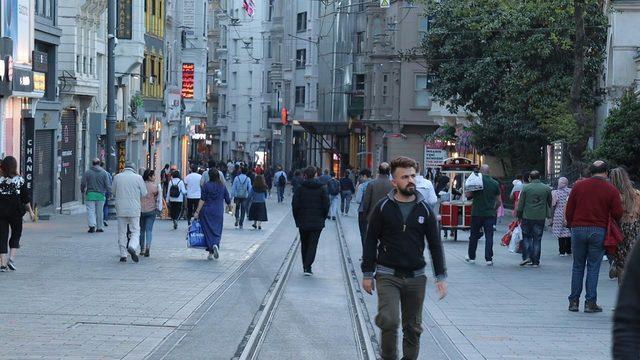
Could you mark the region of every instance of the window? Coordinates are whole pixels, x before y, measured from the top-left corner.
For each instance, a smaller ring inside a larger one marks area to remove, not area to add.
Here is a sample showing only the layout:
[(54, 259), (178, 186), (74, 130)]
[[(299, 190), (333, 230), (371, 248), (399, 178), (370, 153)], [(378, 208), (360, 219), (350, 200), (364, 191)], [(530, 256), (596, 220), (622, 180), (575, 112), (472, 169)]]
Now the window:
[(236, 89), (237, 83), (237, 72), (233, 71), (235, 72), (232, 72), (232, 89)]
[(364, 92), (365, 88), (365, 74), (356, 74), (355, 88), (356, 92)]
[(271, 21), (272, 19), (273, 12), (274, 6), (274, 0), (269, 0), (268, 11), (268, 21)]
[(305, 102), (305, 87), (303, 86), (296, 86), (295, 89), (295, 105), (298, 106), (304, 106)]
[(424, 38), (428, 32), (431, 19), (432, 18), (426, 17), (420, 17), (418, 23), (418, 31), (421, 38)]
[(76, 55), (76, 72), (80, 73), (82, 72), (81, 65), (81, 57), (80, 55)]
[(232, 131), (232, 141), (236, 141), (236, 132), (234, 131)]
[(253, 71), (249, 71), (248, 87), (246, 88), (251, 89), (252, 89), (253, 81)]
[(385, 106), (388, 102), (388, 97), (389, 93), (388, 88), (388, 74), (383, 74), (383, 78), (382, 95), (382, 101)]
[(304, 68), (306, 64), (306, 49), (298, 49), (296, 52), (296, 68), (301, 69), (299, 68)]
[(233, 39), (233, 56), (238, 56), (238, 39)]
[(50, 19), (53, 19), (53, 1), (51, 0), (36, 0), (35, 3), (35, 13), (36, 15)]
[(90, 58), (90, 75), (94, 75), (94, 59), (92, 58)]
[(356, 53), (358, 54), (362, 53), (365, 45), (364, 40), (365, 42), (365, 33), (363, 32), (357, 32), (356, 35), (355, 43), (356, 47)]
[(365, 9), (365, 0), (359, 0), (358, 7), (358, 11), (363, 12)]
[(270, 39), (267, 44), (267, 58), (270, 59), (272, 58), (272, 43)]
[[(232, 120), (235, 120), (236, 116), (236, 104), (232, 104), (232, 108), (231, 113), (232, 111), (231, 117), (232, 115)], [(235, 140), (235, 136), (233, 140), (234, 142)]]
[(297, 14), (297, 32), (303, 32), (307, 30), (307, 12), (302, 12)]
[(415, 78), (415, 91), (414, 89), (415, 97), (415, 106), (418, 107), (424, 108), (428, 106), (429, 98), (428, 100), (429, 94), (428, 92), (430, 80), (428, 75), (424, 74), (418, 74)]
[(266, 88), (266, 92), (268, 93), (272, 93), (273, 91), (273, 85), (271, 81), (271, 71), (267, 71)]

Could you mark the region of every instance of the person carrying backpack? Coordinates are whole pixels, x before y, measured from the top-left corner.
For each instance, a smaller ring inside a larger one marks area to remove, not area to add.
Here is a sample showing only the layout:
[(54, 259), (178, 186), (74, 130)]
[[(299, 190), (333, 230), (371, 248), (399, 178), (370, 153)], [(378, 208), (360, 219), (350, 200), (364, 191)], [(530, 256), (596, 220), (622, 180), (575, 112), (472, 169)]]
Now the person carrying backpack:
[(179, 219), (182, 209), (184, 200), (184, 196), (187, 192), (184, 182), (181, 178), (180, 172), (176, 170), (172, 172), (172, 179), (169, 181), (167, 195), (166, 194), (167, 203), (169, 208), (170, 216), (173, 222), (173, 226), (174, 230), (178, 228), (177, 220)]
[(231, 195), (234, 199), (234, 203), (236, 204), (235, 215), (235, 226), (243, 230), (243, 224), (246, 212), (247, 211), (246, 206), (247, 205), (246, 201), (249, 196), (252, 186), (250, 178), (246, 174), (247, 170), (245, 167), (241, 167), (239, 175), (235, 177), (232, 186)]
[(341, 186), (340, 182), (337, 178), (336, 174), (332, 172), (331, 175), (331, 179), (327, 183), (327, 189), (329, 194), (330, 200), (330, 210), (329, 214), (332, 220), (336, 220), (337, 214), (338, 209), (340, 205), (340, 200)]
[(284, 192), (288, 179), (286, 174), (283, 170), (282, 166), (280, 164), (278, 167), (278, 171), (276, 172), (274, 176), (275, 182), (277, 186), (278, 196), (278, 203), (282, 203), (284, 198)]

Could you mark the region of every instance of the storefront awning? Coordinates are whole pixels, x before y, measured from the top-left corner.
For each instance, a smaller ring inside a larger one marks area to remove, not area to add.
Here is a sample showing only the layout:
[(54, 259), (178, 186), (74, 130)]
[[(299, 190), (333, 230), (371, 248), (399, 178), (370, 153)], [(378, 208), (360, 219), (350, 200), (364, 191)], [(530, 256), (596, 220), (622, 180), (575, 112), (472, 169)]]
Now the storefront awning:
[(349, 128), (347, 122), (327, 122), (305, 121), (299, 121), (300, 125), (307, 131), (312, 134), (317, 135), (325, 135), (348, 136), (349, 134)]

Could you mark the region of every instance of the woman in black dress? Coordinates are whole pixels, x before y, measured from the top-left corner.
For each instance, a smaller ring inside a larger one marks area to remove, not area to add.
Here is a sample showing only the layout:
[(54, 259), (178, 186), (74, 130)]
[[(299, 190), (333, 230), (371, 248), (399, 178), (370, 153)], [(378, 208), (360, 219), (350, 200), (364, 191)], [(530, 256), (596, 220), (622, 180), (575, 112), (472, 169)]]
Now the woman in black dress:
[(257, 229), (262, 229), (261, 224), (263, 222), (268, 221), (267, 214), (266, 203), (265, 203), (267, 195), (267, 186), (264, 177), (259, 174), (256, 178), (247, 200), (249, 205), (249, 214), (248, 219), (255, 222), (251, 225)]
[[(17, 162), (15, 158), (11, 156), (6, 156), (0, 164), (0, 268), (0, 272), (4, 272), (10, 269), (16, 271), (15, 258), (22, 232), (24, 214), (28, 211), (32, 219), (36, 218), (30, 204), (30, 196), (25, 179), (18, 174), (17, 167)], [(7, 253), (10, 247), (10, 257), (7, 260)]]

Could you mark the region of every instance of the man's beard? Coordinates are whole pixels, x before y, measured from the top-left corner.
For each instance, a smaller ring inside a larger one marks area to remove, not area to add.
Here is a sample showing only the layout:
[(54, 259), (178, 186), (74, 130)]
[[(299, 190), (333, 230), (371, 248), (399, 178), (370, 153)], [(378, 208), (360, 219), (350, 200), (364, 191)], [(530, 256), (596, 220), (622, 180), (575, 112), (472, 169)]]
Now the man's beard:
[(398, 190), (402, 195), (409, 196), (415, 195), (415, 186), (413, 185), (408, 185), (406, 188), (398, 187)]

